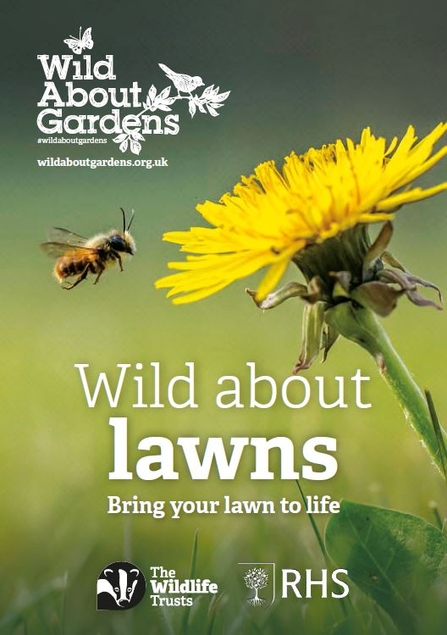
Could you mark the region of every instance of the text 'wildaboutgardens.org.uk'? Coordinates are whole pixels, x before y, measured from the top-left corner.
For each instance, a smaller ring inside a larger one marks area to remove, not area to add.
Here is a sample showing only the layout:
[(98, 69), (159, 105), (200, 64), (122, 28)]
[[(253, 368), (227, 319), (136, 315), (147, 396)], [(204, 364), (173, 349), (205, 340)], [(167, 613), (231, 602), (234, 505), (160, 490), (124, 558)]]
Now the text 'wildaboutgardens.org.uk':
[(118, 159), (111, 157), (108, 159), (93, 159), (89, 158), (73, 159), (69, 157), (58, 157), (48, 157), (44, 159), (36, 159), (38, 166), (46, 168), (88, 168), (93, 169), (106, 167), (121, 168), (137, 167), (149, 170), (153, 168), (169, 167), (168, 158), (162, 157), (147, 159)]

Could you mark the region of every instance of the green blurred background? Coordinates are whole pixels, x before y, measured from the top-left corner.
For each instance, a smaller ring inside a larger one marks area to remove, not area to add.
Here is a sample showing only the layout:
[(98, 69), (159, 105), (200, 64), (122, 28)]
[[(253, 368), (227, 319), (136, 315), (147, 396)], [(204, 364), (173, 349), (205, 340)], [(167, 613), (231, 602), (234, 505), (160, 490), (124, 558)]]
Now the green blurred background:
[[(177, 257), (177, 247), (161, 242), (162, 232), (200, 223), (196, 203), (217, 199), (260, 162), (350, 136), (356, 140), (365, 125), (384, 136), (402, 135), (411, 122), (421, 136), (445, 117), (447, 88), (445, 78), (447, 5), (441, 1), (307, 2), (120, 2), (113, 1), (72, 4), (5, 2), (3, 23), (2, 212), (4, 274), (1, 281), (3, 322), (1, 383), (2, 417), (0, 560), (3, 572), (0, 599), (0, 624), (6, 633), (168, 633), (183, 618), (180, 608), (169, 615), (143, 604), (127, 614), (95, 612), (95, 580), (104, 565), (127, 557), (146, 570), (153, 563), (176, 569), (180, 578), (188, 574), (194, 531), (199, 529), (198, 576), (214, 578), (228, 595), (219, 610), (216, 633), (326, 633), (329, 618), (318, 602), (279, 602), (269, 611), (244, 611), (242, 591), (235, 591), (238, 561), (275, 561), (277, 566), (301, 569), (325, 566), (306, 516), (194, 516), (177, 520), (106, 515), (106, 495), (151, 499), (217, 499), (222, 497), (264, 499), (299, 498), (294, 482), (250, 482), (248, 462), (235, 481), (191, 481), (186, 475), (177, 482), (109, 482), (107, 476), (112, 467), (112, 430), (108, 425), (109, 415), (129, 416), (131, 465), (140, 455), (135, 444), (145, 436), (262, 436), (289, 436), (296, 442), (298, 466), (301, 446), (307, 438), (326, 434), (338, 438), (339, 474), (328, 483), (303, 482), (307, 494), (319, 493), (408, 511), (432, 520), (431, 501), (437, 501), (442, 518), (446, 511), (445, 489), (431, 462), (366, 354), (348, 342), (338, 342), (324, 365), (315, 364), (305, 375), (315, 387), (314, 375), (351, 377), (358, 367), (371, 378), (365, 393), (374, 408), (357, 411), (351, 388), (347, 392), (350, 408), (322, 411), (314, 398), (307, 408), (293, 412), (280, 404), (268, 410), (219, 410), (214, 404), (217, 378), (228, 373), (247, 379), (246, 361), (256, 361), (259, 370), (283, 381), (299, 356), (302, 305), (292, 301), (264, 315), (243, 295), (246, 280), (200, 303), (174, 308), (152, 284), (166, 272), (166, 262)], [(138, 81), (143, 88), (167, 86), (159, 62), (232, 92), (217, 118), (198, 114), (191, 121), (182, 102), (180, 135), (147, 138), (140, 158), (168, 157), (169, 168), (148, 170), (140, 168), (38, 168), (35, 159), (58, 155), (76, 158), (124, 158), (115, 146), (37, 146), (36, 105), (43, 91), (43, 75), (37, 54), (67, 54), (63, 40), (81, 26), (93, 28), (94, 60), (113, 53), (118, 87)], [(136, 210), (133, 232), (139, 250), (122, 274), (112, 269), (94, 289), (90, 280), (71, 293), (61, 291), (51, 275), (52, 263), (37, 249), (53, 224), (88, 236), (120, 224), (119, 207)], [(161, 362), (163, 382), (184, 371), (184, 361), (195, 361), (199, 410), (134, 410), (130, 385), (118, 410), (111, 410), (102, 398), (95, 409), (87, 408), (74, 363), (89, 363), (95, 372), (113, 372), (117, 363), (143, 363), (150, 391), (150, 361)], [(418, 382), (432, 391), (441, 421), (447, 421), (444, 375), (447, 328), (445, 313), (415, 307), (404, 299), (385, 326)], [(396, 220), (392, 251), (413, 272), (445, 288), (447, 219), (445, 195), (402, 209)], [(445, 162), (421, 180), (425, 186), (445, 179)], [(67, 589), (57, 590), (66, 574)], [(321, 530), (327, 519), (316, 519)]]

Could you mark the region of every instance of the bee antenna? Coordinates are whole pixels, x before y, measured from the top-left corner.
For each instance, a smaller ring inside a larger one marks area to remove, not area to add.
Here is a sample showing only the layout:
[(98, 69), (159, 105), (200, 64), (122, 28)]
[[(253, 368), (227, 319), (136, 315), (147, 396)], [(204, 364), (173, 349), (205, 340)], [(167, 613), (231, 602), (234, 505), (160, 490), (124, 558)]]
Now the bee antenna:
[(130, 228), (134, 218), (134, 210), (132, 210), (132, 212), (130, 220), (126, 230), (126, 219), (125, 212), (123, 208), (120, 208), (122, 212), (123, 218), (123, 233), (127, 231), (129, 231)]
[(126, 218), (124, 209), (122, 207), (120, 208), (122, 213), (123, 219), (123, 234), (126, 230)]
[(127, 227), (127, 230), (128, 232), (130, 228), (134, 218), (134, 210), (132, 210), (131, 218), (130, 219), (129, 223)]

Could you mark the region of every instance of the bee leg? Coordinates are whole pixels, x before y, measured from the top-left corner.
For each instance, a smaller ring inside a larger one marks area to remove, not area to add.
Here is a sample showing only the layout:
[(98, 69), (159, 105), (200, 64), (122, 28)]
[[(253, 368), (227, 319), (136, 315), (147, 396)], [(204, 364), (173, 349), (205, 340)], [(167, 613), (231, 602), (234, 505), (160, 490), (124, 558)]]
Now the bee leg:
[(98, 282), (105, 268), (106, 267), (102, 267), (99, 272), (93, 284), (96, 285)]
[(89, 267), (89, 265), (87, 265), (82, 272), (78, 278), (72, 283), (67, 282), (61, 286), (65, 290), (71, 290), (75, 287), (86, 278), (88, 273)]
[(119, 254), (117, 254), (117, 257), (121, 273), (123, 271), (122, 260)]

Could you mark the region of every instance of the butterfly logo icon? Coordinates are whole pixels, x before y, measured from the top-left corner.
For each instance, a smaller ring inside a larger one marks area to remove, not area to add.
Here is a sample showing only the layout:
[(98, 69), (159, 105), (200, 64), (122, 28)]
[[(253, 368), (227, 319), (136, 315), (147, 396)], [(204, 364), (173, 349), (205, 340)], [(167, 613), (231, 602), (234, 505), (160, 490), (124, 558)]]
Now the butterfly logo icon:
[(79, 32), (79, 39), (71, 35), (70, 34), (70, 38), (64, 40), (64, 42), (75, 54), (79, 54), (85, 49), (93, 49), (94, 42), (91, 37), (92, 28), (87, 28), (81, 36), (82, 28), (80, 26)]

